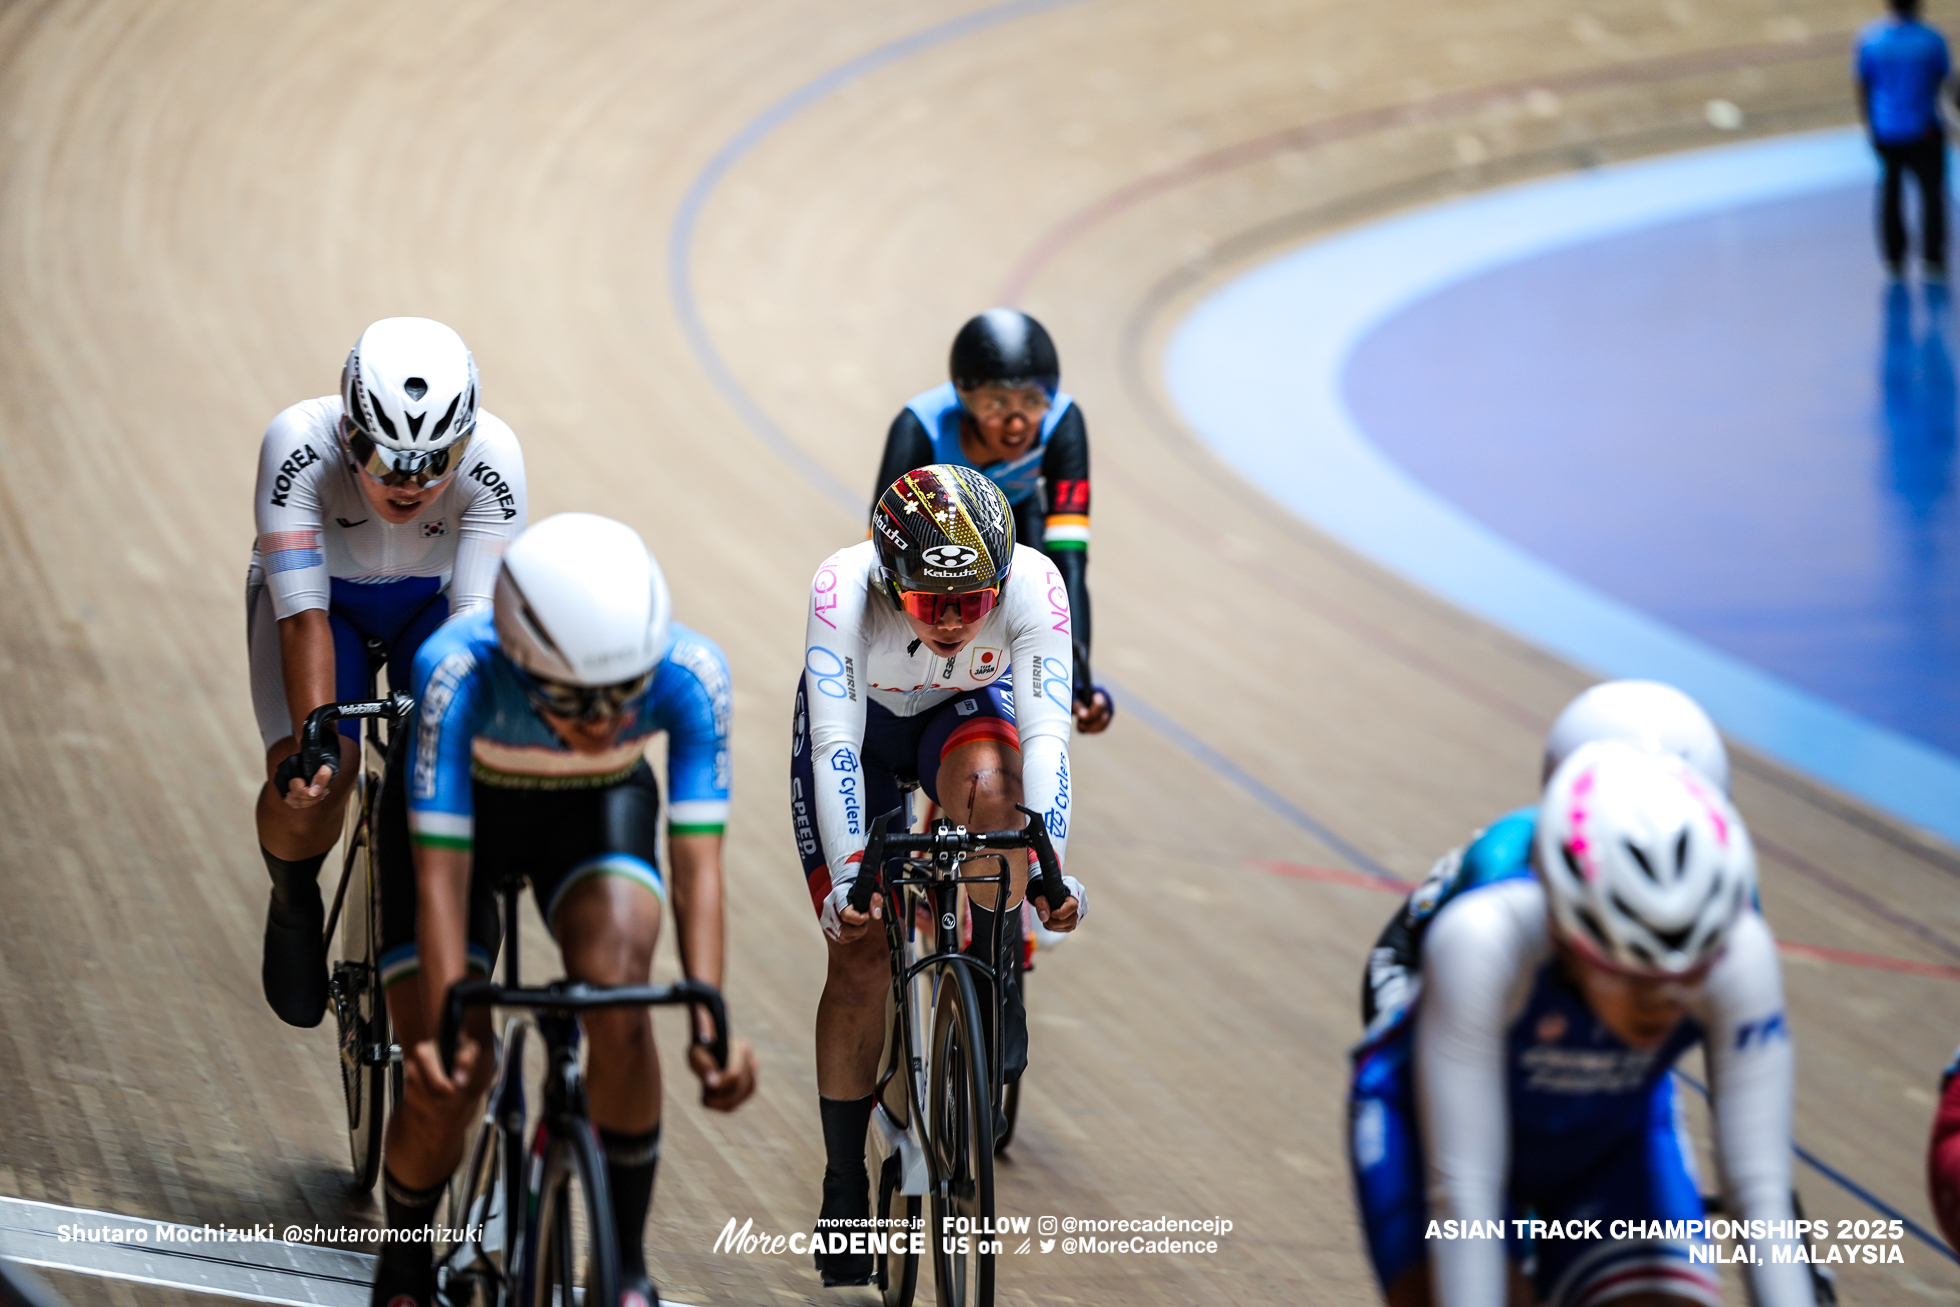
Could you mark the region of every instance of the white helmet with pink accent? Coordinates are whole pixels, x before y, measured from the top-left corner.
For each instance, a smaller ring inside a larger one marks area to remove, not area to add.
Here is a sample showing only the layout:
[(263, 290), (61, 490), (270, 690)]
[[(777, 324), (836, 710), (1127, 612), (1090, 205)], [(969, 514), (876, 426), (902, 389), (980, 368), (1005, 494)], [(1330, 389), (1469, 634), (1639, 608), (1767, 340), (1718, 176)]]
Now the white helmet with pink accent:
[(1615, 740), (1584, 745), (1566, 758), (1547, 784), (1537, 818), (1533, 862), (1548, 899), (1556, 933), (1581, 953), (1614, 969), (1656, 976), (1676, 976), (1704, 969), (1719, 955), (1735, 922), (1752, 906), (1756, 861), (1748, 831), (1727, 800), (1707, 777), (1678, 758)]

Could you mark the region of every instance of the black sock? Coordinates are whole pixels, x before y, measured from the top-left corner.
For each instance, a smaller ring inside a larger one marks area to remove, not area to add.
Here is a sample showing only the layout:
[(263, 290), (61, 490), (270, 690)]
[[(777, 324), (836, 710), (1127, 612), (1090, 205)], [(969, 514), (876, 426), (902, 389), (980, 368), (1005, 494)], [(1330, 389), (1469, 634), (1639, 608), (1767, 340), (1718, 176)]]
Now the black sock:
[(827, 1190), (848, 1184), (852, 1194), (869, 1187), (865, 1167), (866, 1138), (874, 1103), (873, 1094), (855, 1100), (838, 1100), (820, 1096), (820, 1113), (826, 1153), (825, 1186)]
[[(1000, 1038), (1001, 1077), (1004, 1083), (1016, 1081), (1025, 1070), (1027, 1058), (1026, 1010), (1021, 1002), (1013, 950), (1018, 942), (1018, 932), (1008, 927), (1018, 916), (1003, 923), (999, 954), (990, 961), (1004, 986), (1007, 1021)], [(995, 931), (996, 911), (976, 903), (970, 903), (972, 929), (968, 954), (987, 962), (986, 951)], [(991, 1033), (995, 1010), (990, 981), (975, 975), (976, 989), (989, 1039), (988, 1057), (992, 1058)], [(1020, 908), (1016, 905), (1007, 910), (1018, 915)]]
[(391, 1230), (415, 1230), (424, 1232), (424, 1237), (385, 1240), (380, 1245), (379, 1258), (383, 1269), (395, 1275), (422, 1276), (432, 1272), (433, 1244), (426, 1234), (433, 1225), (437, 1206), (445, 1187), (441, 1182), (428, 1190), (416, 1190), (403, 1185), (384, 1166), (383, 1181), (383, 1196), (387, 1227)]
[(319, 873), (327, 856), (327, 852), (295, 861), (288, 861), (273, 855), (261, 845), (261, 852), (272, 881), (272, 914), (283, 924), (297, 925), (306, 922), (320, 911), (322, 902), (318, 884)]
[(660, 1154), (661, 1127), (658, 1121), (651, 1130), (641, 1134), (618, 1133), (601, 1127), (598, 1132), (606, 1158), (608, 1186), (614, 1210), (622, 1283), (645, 1275), (644, 1230), (650, 1206)]

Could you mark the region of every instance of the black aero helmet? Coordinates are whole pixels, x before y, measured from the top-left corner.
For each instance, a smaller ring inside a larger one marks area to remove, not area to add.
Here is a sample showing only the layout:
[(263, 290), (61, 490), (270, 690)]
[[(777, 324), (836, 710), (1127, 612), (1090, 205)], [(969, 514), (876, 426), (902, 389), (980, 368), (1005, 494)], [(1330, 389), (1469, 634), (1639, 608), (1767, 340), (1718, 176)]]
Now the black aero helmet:
[(1058, 356), (1050, 336), (1037, 320), (1013, 308), (993, 308), (969, 320), (956, 335), (950, 355), (950, 376), (956, 387), (964, 391), (989, 383), (1013, 386), (1039, 386), (1051, 399), (1059, 388), (1060, 372)]
[(897, 603), (901, 591), (956, 594), (997, 587), (1008, 579), (1015, 542), (1014, 520), (1010, 506), (995, 482), (974, 468), (937, 463), (905, 473), (883, 492), (872, 516), (873, 536), (887, 591)]

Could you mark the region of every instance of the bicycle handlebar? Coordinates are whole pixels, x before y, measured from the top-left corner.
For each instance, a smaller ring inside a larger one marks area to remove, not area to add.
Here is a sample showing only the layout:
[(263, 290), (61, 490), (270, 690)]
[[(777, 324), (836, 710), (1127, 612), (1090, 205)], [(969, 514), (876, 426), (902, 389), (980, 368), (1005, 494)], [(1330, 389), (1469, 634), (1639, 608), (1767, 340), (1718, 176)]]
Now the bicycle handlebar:
[(460, 981), (451, 986), (445, 1000), (438, 1046), (444, 1073), (451, 1072), (465, 1009), (482, 1006), (537, 1009), (569, 1013), (617, 1007), (687, 1005), (691, 1011), (705, 1006), (711, 1019), (713, 1034), (708, 1040), (695, 1039), (708, 1047), (717, 1067), (727, 1068), (728, 1026), (725, 1002), (717, 987), (691, 977), (666, 986), (595, 986), (580, 982), (559, 981), (544, 987), (508, 988), (489, 981)]
[(308, 714), (299, 731), (297, 752), (281, 762), (275, 779), (277, 788), (282, 794), (295, 778), (308, 785), (322, 766), (327, 767), (331, 775), (337, 775), (340, 767), (340, 751), (334, 738), (336, 723), (344, 718), (389, 717), (400, 721), (414, 711), (414, 699), (407, 694), (395, 693), (384, 699), (324, 704)]
[(866, 911), (882, 879), (885, 857), (892, 853), (928, 853), (938, 855), (964, 855), (1014, 849), (1033, 849), (1040, 867), (1042, 892), (1052, 912), (1058, 910), (1069, 898), (1043, 816), (1018, 803), (1015, 808), (1029, 818), (1023, 829), (988, 832), (967, 831), (964, 827), (946, 827), (921, 834), (887, 834), (888, 825), (895, 818), (902, 820), (903, 807), (874, 818), (858, 876), (847, 899), (850, 907), (859, 912)]

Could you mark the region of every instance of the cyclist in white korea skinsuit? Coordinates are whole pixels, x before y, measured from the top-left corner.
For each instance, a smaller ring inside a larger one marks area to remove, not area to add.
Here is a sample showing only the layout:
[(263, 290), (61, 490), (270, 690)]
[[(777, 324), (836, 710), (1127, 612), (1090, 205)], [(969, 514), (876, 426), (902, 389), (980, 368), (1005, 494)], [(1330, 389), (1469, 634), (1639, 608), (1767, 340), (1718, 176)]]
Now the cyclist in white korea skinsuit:
[(385, 649), (391, 685), (406, 690), (415, 649), (446, 617), (489, 604), (503, 548), (525, 526), (526, 498), (522, 454), (508, 425), (478, 408), (478, 370), (456, 332), (427, 318), (389, 318), (372, 323), (347, 357), (340, 394), (304, 401), (281, 412), (264, 432), (254, 501), (257, 535), (248, 575), (247, 606), (252, 695), (266, 755), (267, 783), (256, 802), (257, 829), (271, 884), (261, 979), (268, 1003), (289, 1024), (311, 1028), (324, 1014), (328, 988), (319, 869), (337, 837), (359, 754), (356, 722), (342, 723), (338, 754), (301, 758), (297, 729), (314, 707), (366, 696), (369, 639)]
[[(883, 903), (874, 897), (869, 915), (846, 906), (874, 818), (898, 807), (900, 779), (915, 779), (951, 820), (974, 830), (1023, 827), (1018, 801), (1043, 816), (1058, 859), (1065, 857), (1071, 803), (1067, 745), (1074, 705), (1071, 620), (1064, 580), (1047, 557), (1015, 542), (1013, 513), (999, 487), (974, 468), (940, 464), (908, 471), (885, 490), (873, 513), (873, 540), (838, 551), (821, 565), (812, 583), (804, 669), (795, 701), (790, 809), (811, 900), (828, 939), (829, 971), (817, 1015), (818, 1089), (827, 1157), (821, 1224), (867, 1218), (870, 1202), (864, 1156), (889, 978), (886, 937), (871, 926)], [(1005, 967), (1007, 1013), (1000, 1041), (1004, 1080), (1014, 1080), (1026, 1063), (1026, 1018), (1011, 967)], [(828, 1285), (865, 1283), (872, 1269), (869, 1254), (819, 1254), (818, 1267)], [(1066, 877), (1071, 896), (1053, 913), (1037, 898), (1036, 910), (1050, 930), (1072, 931), (1084, 907), (1080, 883)], [(972, 906), (975, 947), (994, 937), (995, 886), (975, 886)], [(1026, 895), (1026, 863), (1012, 857), (1011, 911)], [(982, 1011), (993, 1011), (992, 993), (984, 993)]]

